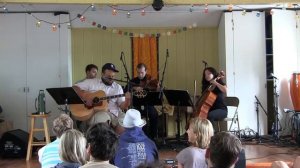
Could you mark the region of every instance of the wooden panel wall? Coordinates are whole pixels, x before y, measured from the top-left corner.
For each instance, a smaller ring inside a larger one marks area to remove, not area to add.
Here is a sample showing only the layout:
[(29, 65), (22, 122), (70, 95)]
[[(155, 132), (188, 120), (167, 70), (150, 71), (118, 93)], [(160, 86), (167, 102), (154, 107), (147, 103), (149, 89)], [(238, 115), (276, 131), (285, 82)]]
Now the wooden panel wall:
[[(204, 67), (202, 60), (208, 61), (209, 66), (218, 67), (218, 45), (217, 28), (197, 28), (181, 32), (175, 35), (167, 36), (161, 36), (159, 39), (159, 76), (161, 81), (165, 61), (166, 59), (166, 50), (169, 49), (169, 57), (165, 74), (164, 86), (170, 89), (178, 89), (189, 90), (190, 93), (193, 93), (194, 84), (194, 80), (197, 80), (198, 88), (201, 88), (200, 84), (202, 77), (202, 70)], [(111, 62), (115, 64), (120, 71), (117, 78), (124, 79), (125, 71), (120, 60), (120, 54), (123, 50), (130, 75), (132, 74), (132, 68), (131, 41), (129, 36), (123, 36), (115, 34), (110, 31), (105, 31), (97, 29), (87, 28), (77, 28), (72, 30), (72, 61), (73, 83), (85, 77), (84, 69), (87, 64), (92, 63), (97, 64), (100, 70), (103, 64), (107, 62)], [(148, 33), (167, 32), (163, 29), (131, 29), (132, 32), (150, 32)]]
[[(205, 60), (209, 65), (217, 68), (219, 67), (218, 48), (218, 28), (197, 28), (195, 29), (191, 29), (169, 36), (161, 36), (159, 39), (159, 76), (161, 80), (166, 58), (166, 50), (169, 49), (169, 56), (164, 81), (164, 86), (169, 89), (175, 89), (188, 90), (192, 97), (194, 90), (194, 80), (197, 80), (197, 94), (200, 93), (203, 65), (202, 60)], [(131, 78), (132, 72), (132, 68), (131, 41), (129, 36), (123, 36), (115, 34), (110, 31), (104, 31), (99, 29), (83, 28), (79, 28), (75, 29), (72, 29), (72, 53), (73, 83), (85, 77), (84, 69), (87, 64), (92, 63), (96, 64), (99, 68), (100, 72), (103, 64), (107, 62), (111, 62), (114, 63), (120, 72), (116, 78), (125, 80), (125, 71), (120, 60), (120, 54), (123, 50), (125, 56), (128, 70)], [(167, 29), (121, 29), (129, 32), (142, 33), (158, 33), (167, 32)], [(176, 127), (175, 116), (168, 117), (168, 135), (171, 136), (176, 134)], [(184, 132), (185, 125), (183, 121), (181, 125), (181, 132)], [(101, 73), (98, 74), (100, 77)]]

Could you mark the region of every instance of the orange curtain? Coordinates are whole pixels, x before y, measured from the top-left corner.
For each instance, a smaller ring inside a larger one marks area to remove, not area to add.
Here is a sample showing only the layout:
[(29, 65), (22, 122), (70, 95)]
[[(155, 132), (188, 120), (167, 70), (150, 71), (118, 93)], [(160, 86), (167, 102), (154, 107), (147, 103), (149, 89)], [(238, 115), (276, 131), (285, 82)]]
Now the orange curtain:
[(142, 37), (144, 38), (138, 37), (133, 37), (132, 49), (133, 49), (133, 75), (135, 77), (137, 76), (136, 67), (139, 63), (144, 63), (147, 67), (147, 74), (151, 75), (154, 78), (158, 79), (158, 66), (157, 39), (156, 37)]

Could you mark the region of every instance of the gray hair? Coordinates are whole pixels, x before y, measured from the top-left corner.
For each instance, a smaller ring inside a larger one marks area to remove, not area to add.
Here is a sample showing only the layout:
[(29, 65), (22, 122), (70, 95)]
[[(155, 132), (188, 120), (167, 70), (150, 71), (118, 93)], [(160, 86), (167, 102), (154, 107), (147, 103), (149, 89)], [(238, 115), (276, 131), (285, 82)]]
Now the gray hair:
[(66, 131), (73, 128), (73, 120), (66, 114), (61, 114), (60, 116), (53, 121), (53, 126), (52, 130), (54, 134), (58, 137), (62, 137), (60, 136)]

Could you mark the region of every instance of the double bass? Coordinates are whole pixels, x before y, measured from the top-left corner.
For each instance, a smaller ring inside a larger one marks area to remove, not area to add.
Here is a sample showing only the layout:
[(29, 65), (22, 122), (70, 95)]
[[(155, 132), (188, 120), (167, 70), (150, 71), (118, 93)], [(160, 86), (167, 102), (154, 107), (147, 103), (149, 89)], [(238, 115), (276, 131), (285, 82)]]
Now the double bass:
[[(210, 109), (213, 105), (217, 97), (217, 95), (216, 94), (212, 92), (212, 84), (210, 84), (204, 91), (202, 95), (195, 105), (195, 109), (193, 117), (198, 117), (203, 119), (207, 119), (208, 113)], [(217, 77), (212, 79), (213, 80), (218, 80), (225, 77), (225, 75), (224, 71), (221, 71)]]

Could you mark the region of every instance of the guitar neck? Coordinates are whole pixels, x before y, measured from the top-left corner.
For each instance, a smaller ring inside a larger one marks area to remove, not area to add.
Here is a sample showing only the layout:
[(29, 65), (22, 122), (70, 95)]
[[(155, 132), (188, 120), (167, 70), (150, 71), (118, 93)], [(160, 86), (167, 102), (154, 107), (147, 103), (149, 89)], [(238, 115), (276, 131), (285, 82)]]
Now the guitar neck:
[(126, 95), (124, 94), (121, 94), (117, 95), (109, 96), (103, 97), (99, 97), (99, 100), (107, 100), (120, 97), (124, 97)]

